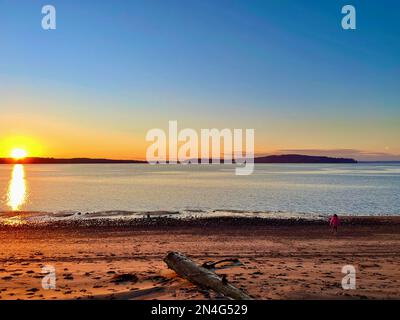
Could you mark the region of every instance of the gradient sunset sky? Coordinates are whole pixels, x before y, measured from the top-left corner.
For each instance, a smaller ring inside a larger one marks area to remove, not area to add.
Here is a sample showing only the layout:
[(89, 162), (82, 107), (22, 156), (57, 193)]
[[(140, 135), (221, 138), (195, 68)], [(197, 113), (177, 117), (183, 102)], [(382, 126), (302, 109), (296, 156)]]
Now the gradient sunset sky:
[[(0, 8), (0, 157), (8, 156), (13, 147), (27, 148), (31, 156), (74, 157), (100, 157), (126, 159), (144, 158), (146, 147), (151, 143), (144, 141), (147, 130), (154, 128), (168, 128), (168, 120), (178, 120), (178, 128), (254, 128), (256, 132), (256, 154), (294, 153), (348, 156), (363, 160), (400, 160), (400, 1), (376, 1), (225, 0), (91, 1), (35, 1), (1, 0)], [(41, 28), (41, 7), (48, 3), (57, 8), (57, 30), (45, 31)], [(341, 7), (352, 3), (357, 9), (357, 30), (342, 30), (341, 25)]]

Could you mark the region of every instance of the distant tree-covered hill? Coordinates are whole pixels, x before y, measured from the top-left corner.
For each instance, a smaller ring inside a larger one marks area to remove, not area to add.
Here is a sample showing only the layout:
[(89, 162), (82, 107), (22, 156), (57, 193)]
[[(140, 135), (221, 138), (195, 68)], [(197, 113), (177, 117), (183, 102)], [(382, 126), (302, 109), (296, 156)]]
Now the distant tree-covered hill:
[(293, 154), (287, 154), (285, 155), (275, 155), (260, 157), (255, 158), (255, 163), (357, 163), (357, 161), (353, 159), (349, 158), (338, 158), (322, 156), (313, 156)]
[(72, 158), (68, 159), (56, 158), (48, 158), (32, 157), (17, 160), (10, 158), (0, 158), (0, 163), (7, 164), (12, 164), (16, 163), (25, 164), (88, 164), (121, 163), (147, 163), (146, 161), (132, 160), (120, 160), (102, 159), (80, 158)]

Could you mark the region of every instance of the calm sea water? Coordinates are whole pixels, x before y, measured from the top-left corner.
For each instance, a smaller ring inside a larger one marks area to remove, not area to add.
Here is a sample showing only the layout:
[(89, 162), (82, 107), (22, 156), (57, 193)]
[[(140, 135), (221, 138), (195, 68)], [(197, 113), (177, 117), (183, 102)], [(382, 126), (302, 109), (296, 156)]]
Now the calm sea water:
[(143, 211), (170, 210), (202, 210), (206, 212), (218, 209), (225, 210), (263, 211), (328, 214), (335, 213), (380, 215), (391, 214), (400, 214), (400, 164), (257, 164), (254, 174), (249, 176), (235, 176), (233, 165), (162, 165), (158, 166), (121, 164), (92, 165), (0, 165), (0, 211), (10, 211), (14, 210), (59, 212), (66, 210), (85, 212), (112, 210)]

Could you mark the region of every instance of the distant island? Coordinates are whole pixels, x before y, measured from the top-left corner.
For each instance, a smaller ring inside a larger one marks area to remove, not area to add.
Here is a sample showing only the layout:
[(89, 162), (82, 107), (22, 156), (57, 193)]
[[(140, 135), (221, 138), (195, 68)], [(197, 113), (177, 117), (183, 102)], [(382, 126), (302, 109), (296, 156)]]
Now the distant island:
[(288, 154), (284, 155), (273, 155), (255, 158), (254, 161), (256, 163), (357, 163), (356, 159), (348, 158), (340, 158), (321, 156), (313, 156), (293, 154)]
[[(57, 158), (28, 157), (26, 158), (17, 160), (12, 158), (0, 158), (0, 164), (144, 164), (148, 161), (136, 160), (123, 160), (103, 159), (81, 158), (67, 158), (63, 159)], [(350, 158), (338, 158), (322, 156), (313, 156), (293, 154), (287, 154), (285, 155), (273, 155), (261, 157), (256, 157), (254, 160), (255, 163), (359, 163), (355, 160)], [(223, 158), (219, 161), (223, 164)], [(210, 164), (211, 160), (209, 160)]]

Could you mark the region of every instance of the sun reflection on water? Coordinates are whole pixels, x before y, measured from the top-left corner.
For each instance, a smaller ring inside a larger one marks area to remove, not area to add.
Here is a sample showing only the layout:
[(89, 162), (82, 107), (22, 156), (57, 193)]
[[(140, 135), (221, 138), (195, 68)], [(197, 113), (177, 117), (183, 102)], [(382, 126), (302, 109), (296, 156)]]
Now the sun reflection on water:
[(26, 199), (26, 188), (25, 173), (24, 166), (20, 164), (16, 164), (13, 168), (11, 178), (8, 189), (8, 199), (7, 203), (10, 208), (14, 211), (19, 211), (21, 206), (25, 203)]

